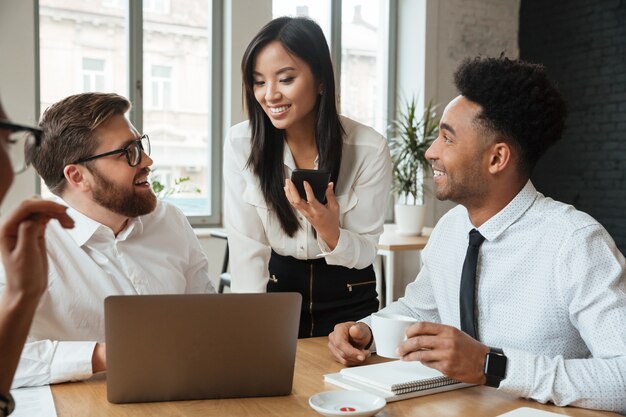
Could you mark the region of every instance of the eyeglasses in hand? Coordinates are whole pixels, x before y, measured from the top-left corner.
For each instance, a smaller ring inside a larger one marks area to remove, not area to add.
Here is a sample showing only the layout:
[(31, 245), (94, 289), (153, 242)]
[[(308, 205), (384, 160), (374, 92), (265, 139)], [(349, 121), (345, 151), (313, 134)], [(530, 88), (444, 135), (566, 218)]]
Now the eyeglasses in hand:
[(32, 161), (27, 160), (25, 154), (25, 148), (33, 146), (40, 146), (42, 139), (42, 130), (33, 127), (21, 125), (4, 120), (0, 120), (0, 129), (9, 131), (7, 151), (13, 168), (14, 173), (18, 174), (26, 170)]

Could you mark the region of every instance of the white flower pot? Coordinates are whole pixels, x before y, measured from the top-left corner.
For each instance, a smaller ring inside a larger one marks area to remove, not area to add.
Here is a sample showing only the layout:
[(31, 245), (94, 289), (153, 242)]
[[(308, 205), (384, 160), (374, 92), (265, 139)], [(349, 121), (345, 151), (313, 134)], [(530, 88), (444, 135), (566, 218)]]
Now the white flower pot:
[(425, 213), (425, 205), (417, 205), (395, 204), (395, 219), (397, 226), (396, 232), (398, 235), (409, 236), (416, 236), (420, 235), (424, 225)]

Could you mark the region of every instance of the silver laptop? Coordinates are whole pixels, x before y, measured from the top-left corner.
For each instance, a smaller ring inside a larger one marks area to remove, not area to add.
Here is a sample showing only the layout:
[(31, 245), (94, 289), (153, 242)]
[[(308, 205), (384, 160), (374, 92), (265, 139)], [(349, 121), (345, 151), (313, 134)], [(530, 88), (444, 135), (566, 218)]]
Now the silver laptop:
[(301, 295), (296, 293), (267, 293), (259, 294), (149, 295), (145, 296), (110, 296), (105, 299), (105, 327), (107, 366), (107, 397), (110, 402), (117, 403), (286, 395), (291, 394), (301, 303)]

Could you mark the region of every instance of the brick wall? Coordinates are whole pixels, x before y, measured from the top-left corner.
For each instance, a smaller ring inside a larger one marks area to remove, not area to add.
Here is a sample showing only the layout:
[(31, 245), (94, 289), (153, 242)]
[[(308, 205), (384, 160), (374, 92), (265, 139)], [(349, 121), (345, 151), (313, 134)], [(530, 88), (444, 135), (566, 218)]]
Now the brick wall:
[(554, 198), (571, 204), (595, 217), (611, 234), (622, 252), (626, 252), (626, 2), (617, 0), (522, 0), (520, 12), (520, 29), (519, 33), (520, 57), (530, 61), (544, 63), (552, 79), (557, 82), (568, 103), (569, 113), (566, 132), (561, 142), (549, 151), (540, 162), (533, 177), (534, 183), (541, 192)]
[(480, 54), (498, 57), (503, 50), (509, 57), (518, 57), (518, 42), (517, 35), (518, 15), (520, 4), (520, 0), (446, 0), (439, 2), (439, 43), (444, 49), (443, 57), (448, 58), (457, 63), (468, 55), (472, 56)]
[(439, 77), (437, 99), (443, 106), (458, 94), (453, 84), (453, 73), (464, 58), (480, 55), (487, 56), (498, 56), (504, 51), (508, 57), (518, 58), (518, 29), (520, 0), (446, 0), (436, 2), (439, 6), (437, 28), (437, 73)]

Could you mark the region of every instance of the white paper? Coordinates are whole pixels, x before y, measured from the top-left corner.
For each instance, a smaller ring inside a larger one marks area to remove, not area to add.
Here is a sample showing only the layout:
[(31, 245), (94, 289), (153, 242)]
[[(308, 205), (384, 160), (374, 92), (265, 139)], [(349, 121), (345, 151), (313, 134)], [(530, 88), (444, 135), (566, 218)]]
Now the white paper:
[(57, 417), (52, 394), (50, 386), (46, 385), (46, 386), (27, 388), (23, 388), (11, 390), (11, 394), (14, 398), (16, 405), (15, 411), (11, 415), (11, 417)]
[(502, 414), (497, 417), (547, 417), (558, 416), (563, 417), (564, 415), (537, 409), (526, 407), (521, 407), (503, 414)]

